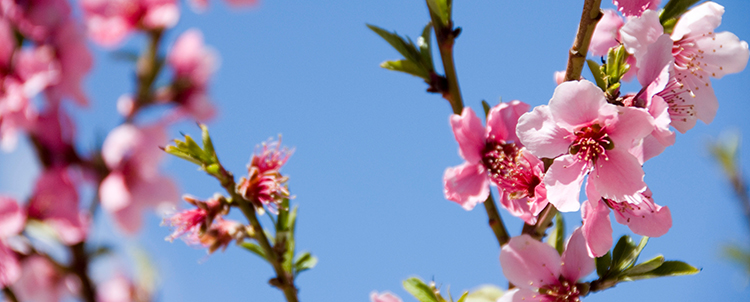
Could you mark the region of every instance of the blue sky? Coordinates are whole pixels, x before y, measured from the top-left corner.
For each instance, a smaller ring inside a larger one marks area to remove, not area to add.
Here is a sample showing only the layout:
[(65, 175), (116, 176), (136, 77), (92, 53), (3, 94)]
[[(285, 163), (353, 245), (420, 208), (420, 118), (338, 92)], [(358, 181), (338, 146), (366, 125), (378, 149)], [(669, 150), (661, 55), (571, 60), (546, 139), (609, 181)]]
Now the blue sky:
[[(485, 284), (507, 285), (498, 261), (499, 249), (480, 206), (470, 213), (442, 197), (442, 176), (445, 168), (462, 163), (448, 121), (451, 107), (437, 95), (425, 93), (426, 85), (416, 78), (378, 68), (380, 61), (399, 58), (399, 54), (364, 25), (368, 23), (416, 37), (429, 19), (423, 1), (263, 1), (256, 9), (231, 11), (223, 2), (213, 0), (207, 13), (195, 14), (185, 5), (179, 25), (166, 36), (171, 44), (180, 32), (197, 26), (204, 34), (206, 42), (220, 52), (222, 64), (211, 83), (210, 93), (219, 110), (218, 118), (208, 124), (222, 162), (240, 177), (256, 145), (282, 133), (284, 144), (297, 149), (283, 171), (291, 177), (289, 185), (300, 207), (296, 247), (319, 256), (319, 266), (297, 278), (301, 301), (368, 301), (371, 290), (392, 290), (407, 301), (414, 301), (401, 288), (401, 280), (416, 275), (450, 287), (454, 294)], [(652, 239), (642, 255), (647, 259), (661, 253), (668, 259), (683, 260), (703, 269), (699, 275), (633, 282), (587, 297), (586, 301), (668, 300), (672, 301), (743, 300), (750, 294), (743, 271), (721, 256), (721, 246), (731, 242), (750, 242), (750, 235), (727, 182), (707, 152), (707, 143), (725, 130), (750, 131), (750, 71), (712, 81), (721, 107), (711, 126), (700, 123), (659, 156), (645, 163), (646, 179), (658, 204), (670, 206), (674, 225), (667, 235)], [(555, 87), (551, 73), (564, 68), (580, 16), (582, 1), (454, 1), (454, 21), (464, 29), (455, 46), (457, 72), (466, 105), (480, 111), (480, 102), (518, 99), (534, 106), (547, 103)], [(161, 277), (159, 301), (283, 301), (281, 293), (266, 284), (273, 273), (270, 266), (235, 246), (207, 257), (204, 250), (164, 241), (170, 230), (159, 226), (161, 218), (151, 213), (142, 234), (130, 239), (113, 230), (105, 213), (98, 222), (105, 230), (95, 236), (95, 241), (140, 246), (150, 254)], [(104, 48), (94, 47), (97, 67), (85, 82), (94, 104), (88, 109), (74, 108), (81, 149), (87, 149), (120, 122), (114, 105), (119, 95), (133, 90), (132, 64), (113, 60)], [(205, 198), (222, 190), (218, 184), (186, 162), (171, 157), (165, 163), (164, 172), (175, 177), (182, 192)], [(20, 146), (16, 152), (0, 157), (3, 191), (25, 192), (23, 180), (34, 176), (28, 147)], [(750, 39), (750, 2), (738, 0), (719, 1), (727, 9), (718, 31), (731, 31), (744, 40)], [(116, 265), (100, 265), (94, 275), (104, 279), (114, 267), (127, 267), (128, 260), (115, 260)], [(503, 212), (504, 221), (513, 235), (520, 233), (521, 221)], [(171, 127), (174, 138), (180, 131), (196, 135), (199, 129), (189, 122)], [(143, 39), (132, 36), (122, 48), (140, 51)], [(580, 213), (566, 214), (568, 227), (580, 226)], [(750, 158), (750, 147), (741, 152), (743, 164)], [(630, 232), (616, 225), (615, 237)]]

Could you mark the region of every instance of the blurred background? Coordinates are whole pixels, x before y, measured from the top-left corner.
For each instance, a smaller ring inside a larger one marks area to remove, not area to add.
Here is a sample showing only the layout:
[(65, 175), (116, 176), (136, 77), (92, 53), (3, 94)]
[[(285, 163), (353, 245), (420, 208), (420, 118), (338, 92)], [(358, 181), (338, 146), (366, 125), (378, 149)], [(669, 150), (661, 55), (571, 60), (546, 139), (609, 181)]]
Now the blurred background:
[[(231, 10), (224, 2), (213, 0), (205, 13), (195, 14), (185, 2), (179, 24), (168, 32), (163, 55), (179, 34), (194, 26), (203, 32), (206, 43), (219, 51), (222, 63), (211, 82), (210, 94), (220, 113), (209, 125), (220, 159), (239, 178), (257, 144), (282, 134), (284, 144), (297, 150), (283, 170), (290, 178), (290, 189), (300, 207), (296, 234), (298, 250), (311, 250), (319, 259), (318, 266), (297, 278), (301, 301), (369, 301), (369, 292), (390, 290), (408, 301), (415, 301), (401, 287), (401, 280), (414, 275), (451, 289), (455, 296), (483, 284), (507, 285), (498, 261), (499, 249), (481, 207), (468, 212), (443, 197), (442, 178), (445, 168), (462, 163), (448, 120), (451, 108), (439, 95), (425, 93), (427, 85), (417, 78), (379, 68), (380, 62), (401, 56), (366, 26), (366, 22), (416, 38), (429, 19), (424, 1), (263, 1), (253, 9)], [(645, 164), (646, 179), (657, 203), (670, 207), (674, 226), (666, 236), (651, 239), (642, 256), (646, 260), (658, 254), (703, 268), (698, 275), (631, 282), (587, 297), (586, 301), (664, 300), (671, 301), (742, 301), (750, 295), (748, 274), (722, 253), (727, 244), (749, 245), (750, 233), (729, 184), (707, 145), (724, 131), (750, 133), (750, 71), (712, 81), (721, 107), (712, 125), (700, 124), (686, 134), (677, 136), (676, 144)], [(583, 1), (454, 1), (454, 21), (463, 30), (455, 45), (456, 65), (465, 103), (481, 113), (481, 99), (493, 104), (518, 99), (534, 106), (548, 103), (555, 87), (553, 72), (564, 68), (580, 16)], [(269, 265), (235, 245), (207, 257), (205, 250), (163, 240), (171, 231), (160, 225), (162, 217), (150, 212), (145, 229), (136, 238), (126, 237), (114, 228), (107, 214), (100, 211), (93, 243), (112, 243), (125, 252), (135, 246), (146, 251), (159, 275), (158, 301), (283, 301), (282, 293), (266, 284), (274, 273)], [(134, 89), (133, 64), (115, 59), (110, 50), (90, 43), (95, 55), (95, 68), (85, 81), (92, 103), (90, 108), (69, 108), (76, 120), (80, 150), (91, 150), (121, 120), (114, 106), (119, 96)], [(20, 198), (28, 196), (39, 168), (29, 143), (24, 141), (14, 152), (0, 156), (0, 190)], [(182, 192), (205, 198), (222, 191), (217, 182), (186, 161), (169, 157), (163, 169), (177, 180)], [(750, 1), (722, 0), (726, 10), (719, 31), (731, 31), (744, 40), (750, 40)], [(105, 279), (116, 271), (133, 274), (132, 259), (120, 258), (94, 267), (94, 278)], [(171, 128), (172, 138), (184, 133), (200, 135), (194, 123), (183, 123)], [(138, 52), (145, 46), (143, 36), (131, 36), (121, 49)], [(503, 211), (505, 223), (512, 235), (519, 235), (522, 222)], [(580, 225), (580, 213), (565, 214), (569, 231)], [(740, 148), (741, 165), (750, 160), (750, 148)], [(615, 238), (630, 231), (615, 223)], [(613, 8), (611, 1), (603, 0), (603, 8)], [(633, 83), (623, 91), (639, 89)]]

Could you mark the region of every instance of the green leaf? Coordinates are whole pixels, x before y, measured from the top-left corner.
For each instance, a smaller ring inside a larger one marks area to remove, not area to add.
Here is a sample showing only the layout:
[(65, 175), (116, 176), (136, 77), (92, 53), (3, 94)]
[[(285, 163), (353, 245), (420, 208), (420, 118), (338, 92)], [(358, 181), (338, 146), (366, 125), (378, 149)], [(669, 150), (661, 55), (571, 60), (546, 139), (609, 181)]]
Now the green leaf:
[(438, 17), (438, 20), (442, 23), (438, 25), (442, 28), (448, 24), (451, 19), (451, 11), (452, 1), (448, 0), (427, 0), (427, 4), (430, 11)]
[(415, 277), (413, 277), (403, 281), (403, 286), (405, 290), (415, 297), (418, 301), (423, 302), (438, 302), (437, 298), (434, 293), (432, 289), (421, 280)]
[(392, 33), (374, 25), (366, 24), (369, 28), (379, 35), (385, 40), (401, 54), (407, 60), (416, 63), (420, 62), (420, 52), (416, 48), (416, 47), (411, 40), (406, 41), (395, 32)]
[(612, 263), (611, 267), (615, 273), (618, 273), (624, 269), (623, 264), (628, 263), (633, 252), (636, 248), (635, 244), (629, 236), (623, 235), (619, 240), (612, 252)]
[(253, 253), (261, 258), (266, 261), (268, 261), (268, 260), (262, 248), (258, 245), (254, 243), (248, 242), (243, 242), (239, 245), (243, 248)]
[(661, 266), (665, 261), (663, 256), (657, 256), (657, 257), (636, 265), (622, 272), (626, 276), (631, 275), (637, 275), (646, 273), (651, 271)]
[(486, 117), (488, 116), (491, 109), (491, 106), (484, 100), (482, 100), (482, 106)]
[(422, 34), (418, 40), (417, 39), (417, 44), (419, 48), (422, 61), (422, 65), (429, 68), (429, 70), (434, 70), (434, 65), (432, 56), (431, 43), (432, 24), (428, 23), (424, 28)]
[(688, 10), (688, 8), (698, 2), (700, 0), (670, 0), (664, 7), (664, 9), (661, 13), (659, 18), (661, 23), (663, 24), (669, 20), (675, 18), (679, 18), (682, 14)]
[(565, 225), (564, 220), (561, 214), (557, 213), (555, 217), (555, 226), (550, 233), (547, 242), (549, 244), (557, 250), (560, 255), (563, 253), (565, 246), (564, 247), (565, 241)]
[(182, 150), (177, 147), (173, 146), (166, 146), (164, 150), (167, 153), (178, 157), (196, 164), (198, 165), (202, 165), (201, 161), (198, 159), (188, 154)]
[(594, 78), (597, 85), (602, 91), (606, 91), (607, 87), (603, 77), (604, 75), (602, 74), (601, 67), (594, 61), (589, 59), (588, 61), (587, 59), (587, 64)]
[(199, 124), (200, 129), (201, 127), (202, 133), (203, 149), (204, 153), (208, 156), (211, 161), (210, 163), (217, 163), (218, 161), (212, 141), (207, 126), (203, 124)]
[(596, 258), (596, 267), (597, 275), (601, 278), (603, 278), (607, 273), (610, 269), (610, 267), (612, 263), (612, 257), (610, 252), (608, 251), (606, 254), (601, 257)]
[(318, 261), (317, 257), (313, 256), (309, 252), (305, 252), (298, 256), (294, 263), (294, 274), (295, 276), (302, 272), (313, 268), (317, 265)]
[(642, 274), (634, 275), (628, 275), (629, 280), (635, 280), (648, 279), (652, 278), (670, 276), (691, 275), (699, 273), (701, 269), (698, 269), (684, 262), (680, 261), (666, 261), (657, 268)]
[(466, 290), (459, 298), (456, 302), (465, 302), (469, 294), (468, 290), (467, 292)]
[(431, 81), (430, 80), (429, 72), (423, 69), (418, 65), (410, 61), (406, 60), (400, 60), (396, 61), (386, 61), (380, 64), (380, 67), (390, 70), (402, 72), (421, 78), (427, 81)]

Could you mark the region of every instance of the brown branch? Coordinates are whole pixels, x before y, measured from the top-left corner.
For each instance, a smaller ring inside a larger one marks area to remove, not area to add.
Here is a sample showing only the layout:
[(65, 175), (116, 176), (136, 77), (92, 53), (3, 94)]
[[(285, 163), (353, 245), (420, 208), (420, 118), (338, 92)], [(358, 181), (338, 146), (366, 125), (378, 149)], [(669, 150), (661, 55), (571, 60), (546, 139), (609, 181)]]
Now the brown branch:
[(569, 52), (568, 64), (567, 65), (565, 77), (565, 81), (579, 80), (583, 69), (592, 35), (595, 29), (596, 25), (603, 15), (600, 9), (601, 0), (585, 0), (581, 18), (574, 43)]

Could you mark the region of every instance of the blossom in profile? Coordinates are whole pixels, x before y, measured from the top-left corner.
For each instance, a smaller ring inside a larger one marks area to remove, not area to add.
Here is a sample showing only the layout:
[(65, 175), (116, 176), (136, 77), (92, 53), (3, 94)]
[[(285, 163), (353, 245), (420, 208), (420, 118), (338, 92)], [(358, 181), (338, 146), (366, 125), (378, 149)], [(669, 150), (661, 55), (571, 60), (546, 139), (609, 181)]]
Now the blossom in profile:
[(190, 237), (186, 238), (186, 241), (190, 244), (200, 245), (208, 249), (209, 254), (210, 254), (221, 248), (223, 252), (232, 241), (241, 241), (249, 235), (246, 233), (244, 225), (236, 221), (230, 220), (225, 220), (220, 216), (215, 218), (215, 219), (209, 228), (204, 233), (189, 233)]
[(557, 87), (549, 104), (536, 107), (533, 111), (520, 117), (517, 129), (518, 137), (530, 152), (538, 157), (555, 158), (544, 178), (548, 200), (559, 210), (565, 212), (576, 211), (580, 208), (579, 193), (585, 176), (590, 173), (588, 184), (594, 184), (604, 197), (617, 200), (622, 200), (643, 191), (646, 185), (643, 179), (644, 173), (638, 160), (628, 150), (653, 131), (653, 119), (646, 111), (634, 108), (617, 106), (607, 103), (602, 90), (588, 80), (564, 82)]
[[(701, 120), (706, 123), (711, 123), (718, 109), (718, 103), (710, 81), (711, 76), (718, 79), (727, 74), (740, 72), (746, 67), (750, 53), (747, 42), (739, 40), (737, 36), (729, 32), (714, 32), (721, 22), (724, 9), (721, 5), (709, 1), (699, 5), (682, 15), (675, 25), (670, 37), (673, 43), (672, 55), (674, 60), (669, 82), (662, 92), (657, 93), (668, 103), (672, 127), (683, 133), (695, 126), (696, 120)], [(648, 47), (664, 34), (664, 30), (659, 20), (659, 13), (648, 9), (640, 17), (631, 19), (620, 30), (622, 41), (629, 53), (633, 54), (638, 60), (648, 52)]]
[(645, 11), (650, 9), (655, 10), (658, 6), (661, 0), (613, 0), (613, 4), (617, 6), (619, 11), (625, 16), (639, 16)]
[(31, 255), (21, 261), (21, 266), (22, 270), (20, 278), (13, 285), (13, 289), (15, 293), (20, 301), (38, 301), (49, 302), (60, 301), (64, 296), (72, 295), (71, 287), (77, 283), (76, 277), (69, 275), (60, 268), (57, 267), (46, 258), (39, 255)]
[(402, 299), (390, 292), (386, 292), (380, 293), (373, 291), (370, 295), (371, 302), (402, 302)]
[(583, 294), (577, 284), (579, 280), (594, 271), (595, 267), (594, 259), (590, 257), (586, 249), (586, 244), (580, 228), (575, 230), (566, 245), (564, 252), (560, 255), (555, 248), (545, 243), (536, 240), (525, 234), (512, 238), (502, 249), (500, 253), (500, 262), (505, 276), (509, 282), (517, 286), (503, 295), (497, 302), (528, 301), (564, 301), (568, 302), (579, 301)]
[(164, 223), (172, 227), (174, 232), (165, 239), (172, 241), (178, 237), (195, 238), (206, 232), (211, 225), (214, 219), (220, 215), (226, 215), (229, 209), (227, 205), (221, 202), (222, 195), (217, 195), (205, 201), (198, 200), (192, 197), (188, 196), (183, 197), (186, 201), (196, 208), (181, 211), (170, 216), (164, 219)]
[(113, 129), (105, 140), (102, 149), (102, 157), (110, 172), (102, 182), (99, 191), (102, 208), (113, 215), (118, 226), (127, 233), (132, 234), (139, 230), (142, 223), (143, 212), (148, 209), (173, 207), (179, 197), (177, 189), (172, 179), (160, 173), (158, 167), (164, 154), (158, 147), (167, 143), (164, 125), (158, 124), (146, 127), (142, 127), (126, 124)]
[(544, 164), (524, 148), (515, 133), (515, 129), (519, 116), (528, 111), (529, 105), (519, 101), (514, 101), (509, 103), (501, 103), (490, 110), (487, 119), (487, 127), (483, 127), (480, 120), (471, 108), (465, 107), (461, 115), (452, 115), (450, 121), (455, 137), (459, 144), (459, 154), (467, 161), (461, 165), (446, 169), (444, 176), (444, 192), (447, 199), (459, 203), (465, 210), (472, 210), (479, 202), (484, 202), (490, 193), (489, 188), (490, 184), (497, 186), (499, 191), (501, 204), (514, 215), (529, 223), (534, 223), (538, 214), (546, 205), (546, 191), (542, 181), (544, 174)]
[(89, 220), (86, 214), (79, 209), (79, 197), (75, 182), (67, 169), (62, 167), (54, 167), (43, 172), (41, 176), (37, 179), (33, 194), (28, 206), (28, 214), (29, 218), (37, 219), (42, 221), (51, 226), (61, 241), (69, 246), (85, 240), (88, 232)]
[(206, 121), (215, 115), (215, 109), (209, 100), (207, 92), (209, 79), (218, 67), (218, 55), (213, 49), (206, 46), (203, 41), (203, 37), (200, 31), (196, 29), (190, 29), (179, 36), (167, 57), (167, 63), (174, 71), (174, 77), (172, 85), (166, 89), (158, 92), (157, 96), (160, 101), (172, 102), (178, 105), (178, 110), (182, 113), (190, 116), (199, 121)]
[(281, 146), (281, 140), (263, 143), (261, 147), (252, 157), (248, 166), (248, 176), (241, 178), (236, 190), (246, 199), (256, 204), (256, 206), (265, 206), (270, 212), (276, 212), (283, 199), (290, 198), (291, 196), (286, 184), (288, 177), (282, 175), (280, 170), (294, 151)]
[(95, 42), (104, 46), (113, 46), (120, 43), (128, 34), (137, 29), (150, 30), (156, 30), (170, 28), (176, 24), (179, 18), (179, 8), (176, 0), (82, 0), (82, 5), (85, 15), (86, 23), (89, 30), (89, 35)]
[(587, 192), (588, 200), (583, 203), (581, 212), (583, 219), (582, 230), (589, 256), (600, 257), (607, 253), (613, 244), (612, 229), (609, 216), (610, 210), (614, 212), (616, 221), (621, 224), (628, 226), (635, 234), (651, 237), (659, 237), (667, 233), (672, 225), (671, 213), (668, 207), (663, 207), (654, 203), (651, 192), (648, 188), (631, 199), (618, 201), (602, 198), (593, 186), (587, 186)]

